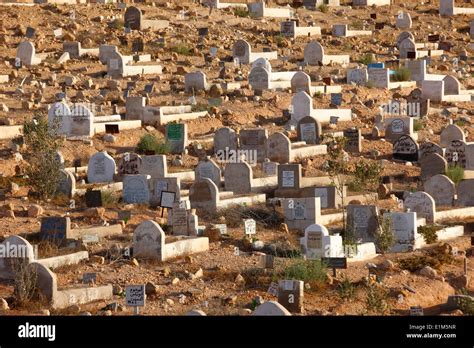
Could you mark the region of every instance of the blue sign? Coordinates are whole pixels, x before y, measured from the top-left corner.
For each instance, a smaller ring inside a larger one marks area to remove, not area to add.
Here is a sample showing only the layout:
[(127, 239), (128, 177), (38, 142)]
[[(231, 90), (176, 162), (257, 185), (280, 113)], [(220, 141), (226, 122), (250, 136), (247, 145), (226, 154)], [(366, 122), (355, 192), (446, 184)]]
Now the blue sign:
[(342, 103), (342, 93), (331, 93), (331, 104), (338, 106), (340, 106)]
[(68, 234), (70, 230), (70, 217), (45, 217), (41, 219), (40, 238), (42, 240), (62, 240), (66, 239)]
[(384, 63), (369, 63), (368, 65), (368, 69), (373, 69), (378, 68), (382, 69), (386, 67), (385, 66)]

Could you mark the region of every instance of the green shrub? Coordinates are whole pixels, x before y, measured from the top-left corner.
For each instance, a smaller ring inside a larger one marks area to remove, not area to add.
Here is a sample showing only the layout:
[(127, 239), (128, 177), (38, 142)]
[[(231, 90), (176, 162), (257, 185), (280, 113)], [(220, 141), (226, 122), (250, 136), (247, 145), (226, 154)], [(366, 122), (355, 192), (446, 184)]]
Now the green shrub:
[(285, 37), (281, 34), (277, 34), (279, 35), (274, 35), (273, 37), (273, 41), (279, 46), (285, 41)]
[(365, 54), (360, 58), (359, 62), (366, 65), (370, 64), (374, 62), (372, 54)]
[(346, 275), (343, 280), (338, 284), (338, 288), (337, 288), (339, 295), (342, 299), (349, 299), (353, 297), (355, 293), (355, 289), (354, 285)]
[(415, 119), (414, 122), (414, 131), (417, 132), (423, 129), (424, 125), (422, 121), (418, 119)]
[(57, 152), (61, 146), (61, 141), (57, 134), (57, 130), (59, 126), (59, 119), (55, 120), (49, 127), (47, 118), (42, 115), (35, 120), (29, 121), (24, 124), (24, 129), (25, 143), (27, 146), (27, 151), (24, 155), (29, 165), (26, 171), (28, 178), (28, 182), (41, 199), (51, 198), (56, 193), (60, 180), (60, 174), (61, 166), (57, 158)]
[(392, 228), (392, 223), (390, 218), (386, 218), (380, 217), (378, 223), (379, 227), (377, 233), (376, 240), (376, 244), (381, 253), (383, 254), (390, 250), (395, 242), (395, 237)]
[(124, 26), (125, 25), (123, 20), (119, 19), (114, 19), (110, 24), (110, 25), (113, 29), (122, 30), (123, 30)]
[(360, 20), (356, 20), (351, 23), (351, 27), (355, 30), (361, 30), (365, 29), (363, 27), (363, 22)]
[(392, 75), (392, 81), (398, 82), (405, 81), (409, 81), (411, 77), (411, 73), (409, 69), (405, 68), (401, 68), (394, 71), (396, 72)]
[(438, 238), (437, 239), (437, 234), (436, 232), (440, 230), (442, 226), (432, 225), (426, 225), (424, 226), (419, 226), (417, 230), (419, 234), (421, 234), (427, 244), (431, 244), (436, 242)]
[(170, 48), (172, 52), (176, 52), (175, 53), (187, 56), (189, 56), (193, 55), (193, 48), (184, 43), (179, 43), (177, 44), (176, 44)]
[(463, 120), (457, 120), (453, 123), (456, 125), (460, 127), (464, 127), (466, 124), (467, 123)]
[(113, 191), (107, 190), (103, 190), (105, 191), (101, 191), (102, 206), (106, 208), (111, 208), (115, 206), (118, 202), (118, 198), (114, 193)]
[(237, 7), (235, 8), (234, 9), (234, 15), (240, 17), (249, 17), (249, 12), (247, 8)]
[(136, 149), (137, 153), (143, 154), (150, 151), (150, 152), (153, 151), (157, 154), (164, 154), (169, 153), (170, 149), (170, 145), (166, 142), (162, 142), (153, 135), (151, 134), (145, 134), (145, 135), (141, 137)]
[(282, 272), (283, 279), (290, 279), (301, 280), (307, 283), (314, 283), (321, 284), (325, 282), (327, 278), (327, 272), (325, 264), (318, 260), (306, 260), (297, 258), (299, 259), (292, 259)]
[(464, 169), (462, 166), (456, 165), (454, 166), (449, 166), (446, 172), (446, 176), (448, 176), (456, 185), (459, 184), (460, 181), (464, 179)]
[(327, 13), (329, 9), (329, 7), (325, 4), (321, 4), (318, 8), (319, 11), (323, 13)]
[(366, 305), (367, 311), (371, 314), (384, 314), (388, 309), (388, 305), (387, 301), (388, 295), (387, 291), (379, 286), (374, 284), (369, 286), (366, 299)]

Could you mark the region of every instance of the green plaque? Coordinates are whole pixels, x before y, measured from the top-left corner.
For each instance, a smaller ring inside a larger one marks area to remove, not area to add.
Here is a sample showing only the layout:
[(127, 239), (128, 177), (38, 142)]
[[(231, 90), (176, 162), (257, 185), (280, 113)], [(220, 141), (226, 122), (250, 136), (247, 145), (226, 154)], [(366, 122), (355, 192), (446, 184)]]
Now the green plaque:
[(181, 140), (183, 139), (184, 125), (182, 124), (169, 124), (167, 128), (167, 138), (170, 140)]

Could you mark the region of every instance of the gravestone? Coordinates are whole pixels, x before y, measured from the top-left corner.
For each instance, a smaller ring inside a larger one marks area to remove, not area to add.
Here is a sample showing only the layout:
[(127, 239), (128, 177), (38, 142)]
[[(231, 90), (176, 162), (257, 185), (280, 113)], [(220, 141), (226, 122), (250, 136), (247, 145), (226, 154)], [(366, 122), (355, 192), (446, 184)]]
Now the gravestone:
[(450, 144), (447, 147), (445, 151), (445, 157), (447, 161), (449, 166), (454, 166), (458, 165), (466, 169), (467, 167), (467, 156), (466, 152), (467, 146), (465, 142), (461, 140), (452, 140)]
[(285, 222), (290, 230), (296, 229), (301, 231), (320, 220), (321, 214), (321, 209), (320, 202), (319, 198), (315, 197), (307, 197), (303, 198), (291, 198), (282, 200), (283, 211)]
[(92, 136), (94, 131), (93, 128), (93, 124), (94, 116), (91, 111), (84, 105), (80, 104), (76, 104), (71, 110), (71, 115), (70, 120), (71, 122), (69, 135), (74, 136)]
[(57, 295), (58, 290), (57, 279), (56, 275), (47, 267), (38, 262), (33, 262), (28, 265), (27, 271), (33, 273), (31, 274), (36, 274), (36, 278), (34, 282), (34, 286), (49, 303), (55, 303), (53, 302)]
[(86, 206), (89, 207), (101, 207), (102, 205), (102, 192), (99, 190), (87, 190), (85, 194)]
[(116, 165), (114, 159), (109, 155), (105, 152), (98, 152), (91, 157), (88, 163), (88, 171), (87, 169), (88, 181), (90, 183), (97, 183), (112, 182), (116, 169)]
[(414, 139), (408, 135), (402, 135), (394, 142), (393, 147), (393, 156), (392, 154), (393, 159), (398, 160), (414, 162), (418, 161), (418, 145)]
[(266, 157), (266, 141), (268, 137), (268, 130), (265, 128), (255, 128), (253, 129), (247, 129), (241, 130), (239, 135), (240, 143), (240, 149), (246, 151), (255, 151), (257, 156), (256, 157), (258, 162), (262, 162)]
[(166, 140), (168, 144), (169, 142), (170, 148), (170, 152), (173, 154), (180, 154), (184, 152), (186, 147), (188, 144), (188, 129), (187, 124), (183, 123), (178, 123), (174, 124), (166, 124)]
[(397, 17), (396, 23), (396, 27), (399, 29), (405, 30), (406, 29), (410, 29), (412, 25), (412, 21), (411, 16), (408, 12), (400, 12)]
[(440, 145), (445, 148), (451, 145), (452, 140), (459, 140), (463, 142), (465, 142), (465, 135), (463, 131), (459, 126), (452, 124), (450, 124), (443, 129), (440, 135)]
[(390, 212), (383, 215), (384, 221), (390, 218), (390, 223), (391, 229), (394, 235), (395, 242), (392, 247), (392, 251), (396, 252), (403, 251), (410, 251), (414, 249), (415, 242), (418, 237), (417, 230), (417, 212)]
[(225, 168), (224, 175), (225, 190), (231, 191), (235, 194), (243, 194), (250, 193), (252, 188), (251, 187), (253, 173), (250, 165), (245, 162), (238, 163), (228, 163)]
[(464, 180), (460, 180), (462, 181), (458, 184), (457, 191), (457, 198), (456, 205), (459, 206), (474, 206), (474, 179), (468, 179)]
[(424, 156), (420, 159), (421, 174), (420, 175), (422, 180), (425, 180), (435, 175), (440, 174), (445, 174), (448, 166), (446, 159), (436, 153), (431, 153)]
[(139, 174), (139, 169), (142, 163), (142, 157), (135, 153), (127, 153), (119, 160), (118, 165), (118, 175), (122, 176), (123, 175), (134, 175)]
[(428, 141), (427, 141), (419, 145), (419, 157), (420, 159), (430, 154), (435, 153), (441, 156), (445, 155), (444, 154), (443, 150), (440, 146), (435, 143)]
[(191, 203), (191, 208), (196, 209), (200, 209), (212, 212), (216, 211), (219, 198), (219, 193), (218, 188), (212, 180), (205, 178), (200, 181), (196, 181), (189, 189), (189, 199)]
[(249, 64), (250, 62), (251, 45), (246, 41), (244, 40), (238, 40), (234, 43), (233, 50), (233, 57), (239, 59), (240, 63), (245, 64)]
[(361, 131), (361, 130), (354, 127), (354, 128), (345, 129), (343, 133), (343, 134), (346, 139), (346, 141), (344, 149), (348, 152), (358, 153), (362, 152)]
[(123, 181), (123, 201), (128, 204), (131, 203), (135, 203), (137, 204), (144, 203), (148, 204), (150, 200), (150, 192), (148, 184), (150, 177), (149, 175), (125, 175)]
[(304, 62), (310, 65), (318, 65), (323, 62), (324, 53), (324, 49), (320, 43), (316, 41), (313, 41), (304, 47)]
[(418, 191), (419, 192), (410, 193), (405, 197), (404, 202), (404, 207), (412, 211), (416, 212), (418, 217), (426, 218), (427, 223), (435, 223), (435, 215), (436, 207), (434, 199), (428, 194), (426, 192)]
[(347, 34), (348, 29), (348, 25), (344, 24), (334, 24), (332, 30), (332, 35), (334, 36), (338, 36), (345, 37)]
[[(119, 52), (118, 52), (113, 51), (109, 53), (109, 57), (107, 61), (107, 74), (112, 77), (119, 77), (123, 75), (125, 70), (125, 66), (126, 66), (124, 58)], [(124, 44), (127, 45), (126, 41)]]
[(57, 133), (62, 135), (66, 135), (70, 134), (71, 122), (71, 111), (68, 105), (64, 102), (56, 102), (49, 107), (48, 114), (48, 125), (49, 129), (54, 129)]
[(255, 309), (252, 313), (252, 316), (291, 316), (291, 313), (283, 306), (279, 303), (275, 301), (266, 301)]
[(0, 245), (0, 250), (10, 251), (5, 253), (3, 253), (0, 258), (0, 279), (14, 279), (16, 275), (18, 270), (15, 266), (15, 260), (19, 260), (23, 261), (28, 264), (35, 260), (35, 251), (30, 243), (25, 239), (17, 235), (12, 235), (7, 237)]
[(32, 42), (26, 41), (22, 41), (18, 46), (16, 54), (16, 59), (20, 59), (21, 63), (27, 66), (33, 65), (39, 63), (39, 59), (35, 57), (36, 53), (35, 48)]
[(265, 160), (262, 164), (262, 169), (265, 177), (276, 176), (278, 175), (278, 165), (280, 165), (276, 162), (271, 162), (270, 160), (266, 159)]
[(180, 208), (180, 204), (179, 203), (175, 203), (172, 210), (172, 221), (173, 235), (188, 235), (188, 213), (187, 209), (183, 208)]
[(460, 94), (461, 86), (460, 82), (453, 76), (451, 75), (447, 75), (443, 78), (444, 86), (444, 95), (458, 95)]
[(65, 195), (70, 198), (74, 195), (76, 187), (76, 180), (73, 174), (70, 172), (62, 169), (60, 172), (59, 177), (59, 181), (57, 191)]
[[(332, 186), (314, 187), (314, 196), (320, 198), (321, 208), (326, 209), (334, 209), (342, 207), (342, 200), (335, 186), (331, 185)], [(343, 189), (343, 196), (345, 197), (347, 196), (346, 192), (348, 187), (344, 186)]]
[[(408, 108), (409, 111), (408, 116), (414, 117), (416, 116), (423, 117), (428, 115), (430, 106), (430, 100), (422, 96), (422, 92), (421, 89), (417, 88), (412, 91), (406, 99), (407, 103), (410, 105), (416, 105), (415, 110), (418, 112), (412, 112), (413, 108), (414, 107)], [(412, 80), (416, 80), (413, 76), (413, 72), (412, 74)]]
[(304, 236), (300, 241), (303, 247), (307, 259), (317, 259), (335, 257), (343, 257), (344, 255), (342, 237), (337, 234), (337, 235), (330, 236), (328, 230), (323, 225), (317, 224), (312, 224), (306, 228)]
[(304, 91), (309, 94), (311, 94), (311, 80), (310, 76), (306, 73), (302, 71), (297, 71), (294, 75), (291, 80), (291, 89), (293, 93), (298, 93), (296, 92)]
[(133, 253), (134, 257), (143, 258), (151, 258), (160, 259), (162, 254), (162, 250), (164, 246), (165, 242), (165, 235), (162, 229), (159, 224), (152, 220), (148, 220), (141, 223), (135, 230), (133, 234)]
[(149, 175), (152, 179), (165, 177), (167, 174), (167, 166), (166, 155), (150, 155), (148, 156), (143, 156), (139, 165), (138, 172), (140, 174)]
[(362, 242), (375, 242), (375, 234), (377, 230), (378, 226), (377, 216), (378, 214), (377, 208), (375, 206), (369, 205), (349, 204), (347, 207), (347, 224), (356, 238), (362, 240)]
[(368, 72), (366, 68), (355, 68), (353, 69), (347, 69), (346, 82), (349, 84), (354, 83), (357, 85), (364, 85), (367, 83), (368, 79)]
[(304, 246), (305, 252), (307, 259), (314, 259), (318, 258), (327, 257), (325, 254), (325, 249), (328, 244), (329, 246), (329, 233), (326, 227), (322, 225), (318, 224), (312, 224), (305, 229), (305, 233), (302, 244)]
[(214, 153), (218, 153), (220, 151), (236, 151), (238, 147), (238, 140), (236, 132), (232, 129), (228, 127), (219, 128), (215, 133), (214, 138)]
[(175, 193), (175, 202), (179, 202), (181, 198), (180, 193), (180, 187), (181, 187), (179, 178), (171, 177), (164, 178), (158, 178), (152, 179), (152, 185), (153, 189), (152, 196), (149, 203), (153, 206), (161, 206), (161, 193), (164, 191), (172, 192)]
[(289, 311), (293, 313), (302, 313), (303, 311), (304, 285), (304, 281), (290, 280), (280, 280), (278, 288), (278, 302), (282, 305)]
[(385, 138), (392, 143), (396, 141), (400, 136), (405, 135), (409, 135), (409, 136), (413, 135), (413, 118), (407, 117), (401, 117), (397, 118), (386, 118), (384, 124), (385, 122)]
[(250, 85), (254, 91), (261, 91), (269, 89), (270, 85), (270, 72), (266, 69), (262, 67), (253, 67), (249, 74), (248, 79)]
[(71, 226), (71, 222), (69, 217), (44, 217), (41, 219), (40, 238), (41, 240), (58, 241), (62, 241), (66, 239), (70, 234)]
[(128, 27), (133, 30), (141, 30), (142, 20), (142, 11), (138, 8), (134, 6), (129, 6), (125, 12), (124, 17), (125, 27)]
[(320, 144), (320, 138), (322, 133), (322, 129), (321, 125), (314, 117), (310, 116), (306, 116), (299, 120), (297, 127), (297, 137), (298, 141), (304, 141), (308, 144)]
[[(411, 58), (416, 59), (416, 45), (414, 41), (410, 38), (406, 38), (406, 39), (401, 42), (400, 41), (399, 48), (400, 53), (399, 55), (400, 59), (404, 59)], [(412, 56), (413, 54), (414, 52), (414, 57)]]
[(297, 25), (296, 21), (292, 20), (290, 20), (286, 21), (280, 22), (280, 31), (281, 35), (288, 37), (293, 37), (295, 36), (295, 32)]
[(446, 175), (438, 174), (433, 176), (424, 182), (424, 191), (428, 194), (434, 199), (436, 206), (452, 206), (454, 202), (454, 198), (456, 191), (454, 182), (449, 178)]
[(201, 180), (205, 178), (210, 178), (219, 188), (221, 181), (221, 170), (217, 164), (211, 159), (207, 159), (199, 162), (195, 169), (195, 176), (196, 180)]
[(185, 91), (188, 92), (196, 92), (200, 90), (207, 90), (208, 88), (207, 84), (206, 75), (201, 71), (196, 71), (198, 72), (193, 72), (185, 74)]
[(372, 83), (374, 87), (379, 88), (388, 88), (389, 82), (390, 82), (389, 75), (389, 70), (384, 68), (370, 68), (372, 69), (368, 69), (368, 82)]
[(280, 163), (286, 163), (290, 162), (291, 142), (287, 136), (280, 132), (276, 132), (269, 137), (266, 142), (266, 157), (273, 161)]
[(299, 164), (280, 164), (278, 167), (278, 189), (300, 189), (301, 179), (302, 178), (301, 165)]
[(396, 47), (399, 48), (401, 43), (408, 38), (412, 40), (413, 41), (415, 40), (414, 36), (411, 32), (405, 31), (403, 32), (401, 32), (398, 37), (396, 43)]
[(81, 45), (79, 42), (75, 41), (66, 41), (64, 42), (63, 43), (63, 51), (69, 53), (71, 59), (78, 59), (80, 58), (81, 50)]
[(304, 91), (300, 91), (293, 96), (291, 104), (293, 108), (293, 111), (291, 117), (292, 121), (296, 123), (303, 117), (311, 115), (313, 108), (313, 104), (312, 99), (310, 95)]

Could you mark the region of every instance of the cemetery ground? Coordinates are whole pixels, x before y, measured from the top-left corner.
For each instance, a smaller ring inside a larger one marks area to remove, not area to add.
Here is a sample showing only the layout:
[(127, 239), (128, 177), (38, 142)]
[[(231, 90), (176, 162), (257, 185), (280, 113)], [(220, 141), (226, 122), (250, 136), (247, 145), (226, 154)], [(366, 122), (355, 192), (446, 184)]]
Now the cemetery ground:
[[(439, 222), (443, 226), (464, 225), (464, 236), (432, 243), (414, 251), (385, 253), (368, 260), (350, 262), (347, 269), (338, 269), (336, 278), (316, 260), (304, 260), (299, 241), (305, 232), (287, 228), (282, 206), (261, 203), (249, 206), (232, 206), (217, 212), (199, 211), (199, 226), (205, 226), (204, 235), (209, 237), (209, 250), (160, 262), (128, 256), (125, 251), (132, 247), (134, 232), (143, 221), (154, 220), (164, 229), (167, 245), (182, 238), (173, 234), (165, 211), (147, 204), (127, 204), (119, 191), (106, 190), (101, 194), (103, 207), (87, 208), (84, 196), (59, 194), (46, 200), (37, 198), (24, 175), (28, 162), (18, 155), (12, 140), (0, 140), (0, 188), (8, 188), (4, 200), (0, 202), (0, 242), (10, 236), (19, 235), (38, 247), (38, 260), (87, 250), (90, 257), (75, 264), (55, 268), (59, 290), (83, 286), (83, 273), (97, 273), (96, 286), (113, 284), (113, 298), (53, 309), (43, 300), (34, 299), (21, 304), (15, 302), (15, 283), (11, 280), (0, 282), (0, 315), (52, 314), (65, 315), (133, 315), (133, 310), (126, 306), (125, 288), (132, 284), (146, 284), (147, 303), (139, 312), (146, 315), (183, 315), (198, 308), (208, 315), (250, 315), (263, 301), (278, 301), (268, 290), (272, 283), (287, 279), (304, 280), (303, 312), (295, 315), (410, 315), (410, 307), (422, 306), (425, 315), (472, 315), (473, 308), (447, 309), (444, 305), (450, 295), (474, 295), (472, 280), (474, 257), (469, 234), (473, 230), (474, 218), (453, 217)], [(233, 9), (210, 10), (195, 3), (184, 1), (178, 4), (171, 2), (156, 2), (154, 6), (144, 6), (147, 18), (169, 20), (171, 25), (166, 29), (133, 31), (124, 45), (122, 10), (114, 4), (95, 6), (49, 4), (0, 8), (0, 75), (10, 75), (10, 83), (0, 85), (0, 121), (5, 125), (20, 125), (38, 115), (46, 116), (58, 93), (66, 90), (68, 98), (76, 102), (89, 101), (101, 106), (101, 115), (124, 114), (126, 82), (133, 82), (133, 95), (147, 95), (147, 105), (187, 105), (193, 93), (184, 92), (185, 75), (198, 69), (205, 72), (208, 81), (239, 81), (243, 88), (227, 91), (215, 85), (207, 91), (196, 91), (193, 111), (208, 111), (207, 116), (187, 121), (188, 151), (179, 155), (165, 152), (169, 174), (191, 171), (207, 156), (213, 156), (213, 136), (220, 127), (230, 127), (236, 131), (261, 126), (271, 134), (284, 131), (292, 142), (298, 141), (296, 130), (287, 127), (290, 116), (286, 113), (294, 95), (286, 91), (266, 90), (256, 97), (246, 81), (252, 65), (234, 66), (231, 59), (233, 41), (243, 37), (255, 47), (267, 46), (287, 59), (272, 60), (272, 71), (297, 71), (309, 39), (305, 37), (287, 38), (280, 34), (280, 20), (269, 18), (259, 20)], [(391, 177), (391, 189), (384, 193), (384, 185), (368, 188), (348, 187), (348, 199), (378, 194), (369, 201), (380, 209), (402, 212), (395, 192), (423, 190), (420, 166), (392, 159), (393, 143), (373, 133), (380, 104), (409, 95), (412, 88), (383, 89), (372, 86), (342, 84), (342, 107), (352, 109), (352, 120), (322, 125), (323, 133), (340, 132), (354, 126), (361, 130), (361, 152), (349, 155), (348, 166), (361, 162), (381, 165), (380, 177)], [(407, 0), (378, 8), (349, 8), (345, 6), (314, 11), (299, 9), (300, 25), (313, 21), (323, 28), (323, 34), (329, 34), (333, 24), (347, 23), (352, 29), (361, 30), (378, 22), (392, 23), (399, 11), (411, 10), (416, 37), (426, 37), (435, 31), (459, 50), (470, 44), (465, 34), (469, 28), (465, 16), (438, 17), (438, 1), (424, 2)], [(117, 45), (121, 54), (134, 55), (130, 43), (139, 37), (146, 42), (146, 51), (163, 66), (162, 74), (137, 76), (113, 80), (104, 78), (107, 69), (92, 57), (86, 56), (59, 64), (55, 53), (63, 50), (62, 41), (80, 41), (83, 48), (96, 48), (103, 44)], [(87, 139), (62, 139), (60, 149), (66, 169), (79, 159), (83, 168), (97, 152), (105, 151), (116, 159), (135, 150), (141, 138), (151, 134), (165, 144), (166, 126), (155, 124), (121, 131), (111, 139), (98, 133)], [(431, 114), (415, 121), (414, 129), (419, 140), (441, 143), (440, 135), (450, 120), (464, 131), (466, 143), (474, 141), (473, 102), (442, 102), (431, 104)], [(399, 34), (387, 29), (374, 31), (372, 35), (341, 38), (325, 35), (316, 39), (332, 54), (347, 54), (353, 63), (395, 58), (389, 50)], [(120, 224), (123, 233), (92, 243), (71, 242), (59, 247), (53, 242), (40, 241), (41, 217), (69, 216), (72, 230)], [(37, 52), (51, 52), (41, 65), (16, 70), (11, 62), (28, 26), (36, 28), (34, 42)], [(303, 177), (327, 177), (324, 167), (329, 153), (294, 160), (302, 165)], [(345, 79), (346, 70), (334, 63), (327, 66), (306, 66), (304, 70), (314, 82), (331, 75), (335, 80)], [(457, 75), (466, 90), (473, 90), (472, 60), (457, 62), (464, 71)], [(444, 74), (454, 69), (451, 61), (433, 60), (429, 73)], [(317, 93), (312, 97), (313, 109), (326, 108), (331, 102), (330, 94)], [(75, 189), (98, 188), (102, 184), (88, 184), (86, 171), (78, 171)], [(256, 219), (257, 232), (251, 241), (245, 237), (243, 219)], [(274, 269), (264, 269), (261, 265), (262, 254), (275, 254)], [(339, 221), (326, 226), (332, 233), (341, 231), (344, 225)], [(209, 35), (199, 39), (198, 28), (209, 27)], [(254, 178), (266, 177), (259, 165), (253, 171)], [(226, 234), (216, 232), (215, 224), (227, 224)], [(31, 149), (21, 144), (18, 151), (26, 158)], [(341, 213), (342, 208), (324, 209), (325, 215)], [(131, 211), (130, 219), (119, 219), (118, 212)], [(63, 27), (62, 38), (55, 38), (51, 31)], [(217, 47), (217, 57), (208, 57), (210, 47)], [(154, 85), (153, 93), (142, 92), (151, 81)], [(228, 62), (221, 77), (219, 60)], [(369, 277), (368, 263), (378, 265)], [(428, 274), (419, 272), (429, 265), (434, 271)], [(68, 20), (71, 9), (76, 12), (76, 20)], [(377, 13), (377, 20), (370, 18), (368, 11)], [(185, 182), (181, 188), (190, 189), (192, 182)], [(452, 208), (437, 206), (436, 212)], [(39, 204), (41, 213), (30, 208)], [(184, 9), (186, 20), (178, 19)]]

